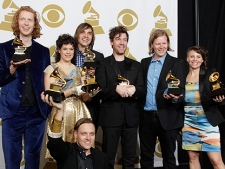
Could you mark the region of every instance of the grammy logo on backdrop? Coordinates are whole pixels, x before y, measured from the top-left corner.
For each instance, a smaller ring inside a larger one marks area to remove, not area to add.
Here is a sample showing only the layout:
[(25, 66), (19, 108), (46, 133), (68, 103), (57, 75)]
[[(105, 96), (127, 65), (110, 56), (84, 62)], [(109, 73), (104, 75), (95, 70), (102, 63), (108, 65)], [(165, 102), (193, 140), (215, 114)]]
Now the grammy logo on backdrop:
[(209, 80), (211, 84), (211, 90), (210, 97), (214, 98), (215, 97), (219, 95), (224, 95), (225, 93), (225, 89), (223, 84), (222, 83), (221, 81), (220, 83), (219, 76), (219, 72), (214, 72), (209, 76)]
[(45, 95), (48, 94), (50, 96), (52, 96), (53, 101), (58, 103), (64, 100), (65, 98), (65, 97), (62, 92), (62, 88), (66, 85), (66, 81), (61, 77), (59, 71), (58, 72), (58, 67), (56, 67), (52, 73), (51, 72), (50, 77), (56, 78), (56, 82), (55, 83), (51, 83), (50, 85), (50, 89), (45, 91), (44, 93)]
[(159, 5), (155, 8), (153, 16), (156, 18), (156, 17), (160, 17), (159, 18), (155, 23), (155, 28), (153, 28), (150, 34), (156, 30), (158, 29), (162, 29), (165, 30), (168, 35), (168, 36), (172, 36), (172, 34), (170, 30), (170, 29), (167, 28), (167, 24), (168, 20), (167, 16), (161, 11), (161, 6)]
[(98, 12), (94, 10), (91, 6), (91, 1), (89, 1), (84, 5), (83, 10), (83, 14), (88, 14), (86, 13), (90, 14), (89, 18), (88, 16), (87, 19), (84, 20), (85, 22), (90, 24), (93, 27), (95, 35), (96, 34), (104, 34), (104, 32), (101, 26), (99, 26), (99, 16)]
[(27, 48), (25, 44), (23, 44), (23, 42), (17, 37), (15, 37), (13, 41), (13, 44), (19, 45), (15, 48), (15, 53), (13, 55), (11, 60), (15, 61), (13, 62), (18, 62), (24, 60), (28, 58), (26, 54), (23, 52), (25, 52)]
[(183, 93), (182, 89), (179, 87), (180, 81), (180, 80), (176, 78), (176, 77), (172, 75), (171, 71), (169, 71), (166, 77), (166, 81), (168, 82), (168, 89), (167, 94), (179, 95)]

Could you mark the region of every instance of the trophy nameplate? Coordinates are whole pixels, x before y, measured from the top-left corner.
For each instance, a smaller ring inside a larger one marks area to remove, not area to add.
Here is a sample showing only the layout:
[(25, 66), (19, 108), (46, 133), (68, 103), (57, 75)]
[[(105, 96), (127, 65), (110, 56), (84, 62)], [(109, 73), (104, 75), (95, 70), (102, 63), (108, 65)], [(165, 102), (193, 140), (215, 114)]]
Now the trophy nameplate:
[(50, 77), (56, 78), (58, 81), (55, 83), (51, 83), (50, 85), (50, 89), (45, 91), (44, 93), (45, 95), (47, 94), (52, 97), (53, 101), (58, 103), (64, 100), (65, 98), (63, 94), (62, 93), (62, 88), (66, 85), (66, 81), (62, 78), (61, 77), (58, 71), (58, 67), (56, 67), (54, 71), (50, 74)]
[(129, 85), (130, 84), (129, 80), (120, 75), (118, 75), (118, 80), (117, 78), (118, 84), (119, 85)]
[(18, 37), (15, 37), (13, 41), (13, 44), (16, 44), (20, 46), (15, 47), (15, 52), (12, 57), (11, 60), (13, 60), (13, 62), (18, 62), (24, 60), (28, 58), (26, 54), (24, 52), (26, 51), (26, 47)]
[(209, 76), (209, 80), (211, 84), (211, 90), (210, 97), (213, 98), (214, 98), (219, 95), (225, 95), (225, 90), (224, 86), (220, 80), (219, 79), (219, 72), (214, 72)]
[(166, 79), (167, 83), (168, 81), (168, 89), (167, 94), (179, 95), (183, 93), (183, 90), (179, 87), (180, 81), (180, 80), (176, 78), (176, 77), (172, 75), (171, 71), (167, 74)]

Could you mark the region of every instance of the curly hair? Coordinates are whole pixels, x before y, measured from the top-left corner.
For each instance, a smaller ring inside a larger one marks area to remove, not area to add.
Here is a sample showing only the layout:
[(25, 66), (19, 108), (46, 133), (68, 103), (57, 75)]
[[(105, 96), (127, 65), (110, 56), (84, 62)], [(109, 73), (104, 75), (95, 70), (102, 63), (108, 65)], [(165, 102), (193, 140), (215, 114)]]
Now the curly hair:
[[(63, 34), (61, 35), (60, 35), (56, 41), (56, 45), (55, 58), (55, 62), (59, 62), (61, 57), (60, 52), (59, 54), (58, 50), (61, 49), (64, 44), (71, 44), (73, 46), (74, 50), (76, 50), (75, 48), (77, 44), (76, 43), (74, 37), (73, 37), (69, 34)], [(75, 51), (74, 54), (76, 53)]]
[(165, 30), (158, 29), (153, 32), (151, 34), (149, 38), (149, 45), (148, 43), (149, 47), (149, 53), (150, 55), (154, 53), (154, 49), (153, 46), (154, 40), (158, 38), (158, 37), (165, 36), (167, 37), (168, 46), (167, 51), (173, 51), (170, 46), (170, 40), (168, 35)]
[(89, 45), (89, 49), (92, 49), (94, 45), (95, 37), (94, 31), (92, 26), (88, 23), (81, 23), (77, 28), (74, 35), (75, 40), (78, 45), (78, 41), (79, 35), (83, 32), (85, 32), (83, 31), (90, 28), (92, 31), (92, 39), (90, 44)]
[(127, 28), (123, 26), (117, 26), (112, 28), (109, 30), (109, 37), (110, 41), (113, 41), (114, 37), (118, 34), (120, 34), (125, 33), (127, 37), (127, 43), (129, 39), (129, 36)]
[(202, 56), (203, 60), (203, 62), (200, 67), (200, 68), (205, 69), (207, 69), (207, 58), (208, 50), (207, 50), (200, 46), (193, 46), (189, 48), (188, 47), (187, 53), (187, 57), (190, 51), (194, 51)]
[(19, 27), (19, 22), (18, 24), (19, 18), (19, 16), (22, 11), (24, 11), (31, 12), (34, 16), (34, 29), (32, 33), (32, 38), (34, 39), (38, 38), (42, 35), (40, 31), (41, 31), (41, 27), (39, 23), (40, 21), (40, 17), (39, 13), (38, 13), (29, 6), (22, 6), (15, 14), (13, 17), (13, 18), (12, 22), (11, 27), (13, 31), (13, 33), (15, 36), (19, 36), (20, 32)]

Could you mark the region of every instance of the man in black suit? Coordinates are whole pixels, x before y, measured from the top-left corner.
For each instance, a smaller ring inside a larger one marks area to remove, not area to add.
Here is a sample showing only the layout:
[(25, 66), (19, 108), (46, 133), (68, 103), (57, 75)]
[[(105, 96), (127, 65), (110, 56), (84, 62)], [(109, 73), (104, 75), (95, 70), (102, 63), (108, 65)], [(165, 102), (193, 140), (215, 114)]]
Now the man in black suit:
[(47, 146), (53, 158), (56, 160), (58, 169), (76, 169), (81, 168), (104, 169), (108, 169), (108, 159), (106, 154), (100, 151), (91, 147), (94, 145), (95, 137), (95, 128), (94, 124), (92, 120), (88, 118), (82, 118), (76, 122), (74, 129), (74, 136), (76, 139), (76, 143), (63, 142), (61, 135), (62, 136), (61, 126), (63, 118), (63, 103), (53, 103), (51, 96), (50, 99), (42, 93), (41, 97), (43, 101), (50, 105), (55, 107), (58, 109), (54, 117), (53, 123), (51, 124), (50, 129), (48, 133), (48, 137), (49, 141), (48, 140)]
[(176, 169), (176, 160), (174, 154), (176, 147), (176, 141), (178, 129), (183, 126), (183, 119), (184, 117), (182, 104), (183, 94), (175, 95), (171, 93), (167, 93), (168, 85), (166, 80), (167, 74), (171, 71), (172, 75), (180, 80), (179, 86), (182, 90), (184, 92), (185, 79), (184, 62), (181, 60), (170, 56), (166, 51), (171, 50), (170, 46), (170, 42), (169, 38), (167, 34), (164, 30), (157, 30), (151, 34), (149, 40), (149, 52), (152, 57), (145, 58), (141, 60), (141, 65), (143, 73), (146, 95), (144, 102), (144, 109), (141, 118), (139, 132), (140, 137), (141, 159), (141, 169), (153, 169), (154, 163), (154, 155), (156, 140), (158, 136), (160, 142), (162, 153), (163, 161), (163, 165), (165, 169)]
[(114, 168), (115, 155), (116, 155), (119, 139), (121, 136), (122, 154), (122, 164), (124, 169), (134, 169), (134, 161), (136, 153), (137, 139), (137, 129), (139, 125), (139, 119), (141, 108), (140, 100), (144, 95), (144, 89), (143, 78), (140, 63), (128, 58), (124, 55), (126, 50), (129, 37), (128, 33), (126, 28), (122, 26), (118, 26), (111, 29), (109, 33), (110, 43), (113, 49), (113, 54), (104, 59), (99, 62), (99, 65), (96, 71), (96, 79), (102, 90), (99, 93), (102, 100), (100, 107), (100, 113), (98, 123), (103, 129), (103, 134), (102, 149), (109, 157), (109, 161), (110, 169)]
[[(81, 23), (77, 28), (74, 35), (75, 40), (77, 44), (76, 54), (73, 60), (72, 59), (72, 63), (79, 67), (83, 68), (85, 63), (85, 59), (86, 57), (84, 51), (85, 53), (85, 49), (87, 49), (95, 55), (94, 60), (95, 61), (94, 66), (92, 66), (88, 65), (87, 69), (88, 73), (94, 75), (95, 73), (96, 66), (98, 65), (98, 62), (104, 58), (104, 55), (101, 53), (94, 50), (93, 49), (95, 38), (95, 36), (93, 28), (89, 23)], [(86, 102), (86, 106), (87, 106), (91, 114), (92, 119), (94, 122), (96, 128), (97, 130), (97, 123), (99, 108), (99, 103), (100, 105), (99, 98), (96, 96), (90, 100)]]

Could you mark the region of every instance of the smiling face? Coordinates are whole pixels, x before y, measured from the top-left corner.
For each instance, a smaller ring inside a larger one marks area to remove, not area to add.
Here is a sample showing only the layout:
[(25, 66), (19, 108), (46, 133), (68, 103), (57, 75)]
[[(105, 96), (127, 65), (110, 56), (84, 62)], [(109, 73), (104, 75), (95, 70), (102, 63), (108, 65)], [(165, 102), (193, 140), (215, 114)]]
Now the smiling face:
[(81, 50), (90, 45), (91, 41), (92, 41), (93, 33), (91, 28), (86, 28), (88, 29), (84, 29), (78, 36), (78, 46), (80, 50)]
[(32, 33), (34, 29), (34, 14), (30, 12), (26, 11), (21, 11), (19, 15), (18, 21), (20, 33), (20, 37), (32, 37)]
[(164, 35), (162, 36), (160, 36), (153, 41), (152, 46), (153, 49), (155, 54), (154, 59), (157, 59), (155, 60), (159, 59), (165, 55), (167, 51), (168, 47), (168, 41), (166, 36)]
[(65, 62), (71, 62), (72, 59), (74, 55), (74, 48), (72, 44), (63, 44), (62, 46), (58, 51), (60, 54), (60, 60), (63, 60)]
[(189, 65), (190, 68), (193, 69), (200, 69), (201, 64), (204, 62), (202, 55), (193, 50), (192, 50), (188, 52), (187, 57), (187, 61)]
[(86, 155), (89, 154), (90, 154), (90, 149), (93, 145), (95, 140), (95, 128), (93, 124), (91, 123), (85, 123), (80, 125), (78, 130), (74, 132), (74, 135), (76, 139), (76, 143), (82, 148), (85, 150), (86, 150)]
[(113, 40), (110, 41), (110, 43), (113, 48), (113, 54), (116, 55), (124, 55), (127, 47), (128, 42), (128, 38), (126, 34), (127, 33), (119, 33), (121, 34), (117, 34), (113, 39)]

